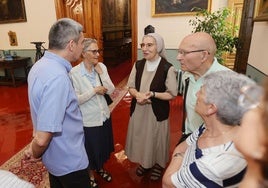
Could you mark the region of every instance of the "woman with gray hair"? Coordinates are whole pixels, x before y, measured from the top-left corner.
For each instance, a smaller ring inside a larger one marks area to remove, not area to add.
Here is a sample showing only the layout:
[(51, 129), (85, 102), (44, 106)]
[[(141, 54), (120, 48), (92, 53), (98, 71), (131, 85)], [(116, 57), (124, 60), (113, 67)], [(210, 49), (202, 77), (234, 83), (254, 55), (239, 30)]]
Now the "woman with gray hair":
[(94, 172), (100, 175), (105, 181), (109, 182), (112, 180), (112, 176), (103, 168), (105, 162), (109, 159), (110, 155), (114, 150), (113, 137), (112, 124), (110, 112), (109, 108), (104, 96), (105, 93), (110, 94), (114, 91), (115, 88), (109, 76), (106, 66), (98, 60), (100, 53), (96, 40), (91, 38), (84, 38), (84, 47), (82, 53), (83, 62), (72, 68), (70, 72), (70, 76), (72, 80), (75, 91), (78, 97), (79, 106), (82, 113), (84, 126), (85, 140), (85, 146), (89, 161), (88, 172), (89, 170), (91, 188), (96, 188), (98, 186), (94, 176)]
[(176, 77), (177, 73), (175, 69), (165, 58), (165, 50), (163, 37), (156, 33), (149, 33), (143, 37), (141, 47), (144, 58), (136, 62), (132, 69), (127, 85), (132, 98), (130, 110), (130, 118), (127, 135), (126, 144), (126, 154), (128, 159), (139, 164), (135, 174), (138, 176), (145, 176), (151, 169), (150, 180), (157, 180), (161, 179), (163, 170), (166, 166), (169, 159), (169, 140), (170, 136), (169, 123), (169, 100), (173, 99), (177, 94), (177, 81)]
[(197, 93), (197, 102), (195, 108), (196, 112), (203, 118), (204, 123), (183, 142), (175, 148), (172, 158), (163, 178), (163, 188), (176, 187), (211, 187), (215, 188), (220, 187), (237, 187), (241, 181), (245, 172), (247, 164), (241, 153), (238, 152), (233, 142), (240, 128), (239, 126), (244, 110), (238, 104), (238, 99), (240, 95), (240, 90), (243, 86), (255, 83), (246, 76), (232, 71), (220, 71), (209, 74), (204, 77), (204, 84)]

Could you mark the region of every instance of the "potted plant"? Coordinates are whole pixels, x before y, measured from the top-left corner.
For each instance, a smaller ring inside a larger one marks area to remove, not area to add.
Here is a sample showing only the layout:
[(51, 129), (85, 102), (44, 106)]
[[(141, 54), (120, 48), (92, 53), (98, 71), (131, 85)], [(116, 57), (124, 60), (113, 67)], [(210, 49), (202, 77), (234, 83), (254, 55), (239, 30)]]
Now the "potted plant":
[(225, 8), (219, 10), (214, 12), (210, 12), (206, 9), (194, 8), (194, 11), (198, 11), (194, 19), (189, 20), (189, 24), (194, 27), (192, 33), (196, 32), (200, 32), (201, 31), (209, 33), (214, 39), (217, 47), (216, 58), (218, 59), (219, 63), (224, 64), (223, 59), (223, 54), (227, 52), (233, 52), (237, 43), (238, 39), (233, 33), (238, 30), (238, 28), (232, 26), (228, 19), (231, 13), (229, 9), (225, 7)]

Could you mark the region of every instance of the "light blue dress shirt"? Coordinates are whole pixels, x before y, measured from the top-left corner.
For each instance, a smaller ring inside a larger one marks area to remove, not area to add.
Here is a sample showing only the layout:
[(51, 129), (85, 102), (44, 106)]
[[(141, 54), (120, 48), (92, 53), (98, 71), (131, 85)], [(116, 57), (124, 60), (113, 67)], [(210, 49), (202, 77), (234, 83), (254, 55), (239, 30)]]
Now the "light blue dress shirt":
[(30, 72), (28, 78), (28, 89), (32, 120), (35, 130), (54, 133), (52, 139), (46, 151), (42, 156), (42, 160), (48, 171), (55, 176), (61, 176), (76, 171), (88, 168), (88, 160), (84, 145), (84, 136), (82, 116), (78, 106), (78, 101), (68, 73), (72, 67), (68, 61), (57, 55), (48, 51), (46, 51), (43, 57), (39, 61), (35, 63)]

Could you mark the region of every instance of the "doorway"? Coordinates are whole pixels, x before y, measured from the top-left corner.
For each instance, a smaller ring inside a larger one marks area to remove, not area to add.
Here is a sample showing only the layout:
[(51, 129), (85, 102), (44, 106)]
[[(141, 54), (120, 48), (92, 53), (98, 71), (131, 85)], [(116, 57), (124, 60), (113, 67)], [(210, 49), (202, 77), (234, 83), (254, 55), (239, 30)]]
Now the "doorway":
[[(97, 39), (99, 48), (103, 49), (104, 38), (102, 28), (103, 30), (102, 24), (103, 16), (103, 3), (108, 2), (114, 6), (118, 1), (117, 5), (120, 5), (120, 2), (124, 2), (126, 0), (90, 0), (92, 1), (84, 0), (71, 0), (67, 1), (63, 0), (55, 0), (55, 4), (57, 19), (61, 18), (66, 17), (72, 18), (80, 23), (84, 26), (84, 37), (92, 37)], [(125, 28), (121, 28), (121, 32), (114, 32), (113, 34), (106, 36), (105, 34), (105, 40), (109, 41), (111, 37), (115, 39), (119, 38), (123, 36), (124, 40), (124, 44), (126, 45), (131, 43), (131, 48), (130, 52), (131, 56), (131, 63), (132, 65), (137, 59), (137, 2), (136, 0), (127, 0), (127, 9), (131, 12), (128, 12), (129, 17), (128, 20), (123, 19), (123, 22), (130, 24), (130, 31)], [(122, 53), (129, 53), (129, 48), (123, 45), (121, 47), (128, 50), (123, 50)], [(100, 61), (103, 61), (103, 54), (101, 54)], [(123, 17), (126, 13), (121, 10)], [(107, 55), (108, 57), (110, 52), (114, 47), (112, 47)], [(108, 20), (113, 18), (106, 17), (107, 21)], [(121, 23), (118, 20), (114, 23)], [(118, 14), (117, 12), (112, 14)], [(107, 29), (105, 32), (108, 33)], [(131, 37), (131, 41), (129, 40)], [(112, 44), (108, 44), (108, 46)]]
[[(243, 0), (228, 0), (228, 8), (229, 8), (231, 12), (231, 16), (230, 16), (229, 20), (233, 29), (233, 34), (235, 37), (239, 37), (239, 32), (241, 20), (243, 7)], [(235, 50), (234, 52), (230, 53), (229, 52), (224, 54), (224, 65), (229, 68), (233, 70), (235, 66), (235, 62), (236, 52)]]
[(132, 52), (132, 36), (131, 13), (131, 0), (103, 0), (102, 3), (102, 24), (103, 46), (103, 56), (104, 62), (108, 67), (117, 65), (123, 63), (127, 61), (131, 62)]

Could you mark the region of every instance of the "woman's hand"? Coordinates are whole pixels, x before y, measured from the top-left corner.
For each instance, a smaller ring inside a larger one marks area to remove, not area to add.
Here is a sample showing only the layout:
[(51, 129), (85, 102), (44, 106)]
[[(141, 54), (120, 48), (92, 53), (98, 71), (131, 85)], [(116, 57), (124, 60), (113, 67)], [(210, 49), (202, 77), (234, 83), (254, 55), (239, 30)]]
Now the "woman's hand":
[(98, 62), (94, 67), (96, 72), (99, 74), (102, 74), (103, 72)]
[(144, 92), (146, 93), (139, 92), (134, 88), (129, 88), (128, 90), (131, 95), (136, 99), (138, 104), (142, 105), (146, 104), (150, 104), (151, 102), (150, 97), (152, 96), (148, 93), (150, 92)]
[(104, 95), (107, 91), (107, 89), (103, 86), (98, 86), (94, 88), (95, 93), (100, 95)]
[(136, 97), (137, 103), (142, 104), (140, 105), (151, 103), (150, 97), (147, 93), (143, 93), (139, 92), (136, 94)]

